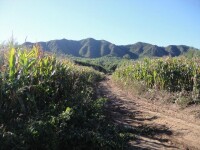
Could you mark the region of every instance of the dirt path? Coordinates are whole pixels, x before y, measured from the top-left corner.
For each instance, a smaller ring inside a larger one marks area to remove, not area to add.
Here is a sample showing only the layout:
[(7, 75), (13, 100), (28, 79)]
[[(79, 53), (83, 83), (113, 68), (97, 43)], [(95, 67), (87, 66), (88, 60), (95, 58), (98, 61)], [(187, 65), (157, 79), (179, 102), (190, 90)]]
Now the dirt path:
[(164, 106), (160, 106), (150, 103), (146, 100), (137, 96), (132, 95), (134, 94), (129, 94), (118, 88), (115, 85), (110, 78), (108, 78), (101, 82), (98, 88), (100, 93), (105, 97), (109, 98), (109, 102), (107, 107), (112, 117), (115, 122), (124, 126), (128, 126), (128, 127), (133, 129), (133, 133), (136, 134), (136, 139), (130, 142), (130, 149), (150, 149), (154, 150), (167, 149), (179, 149), (200, 150), (200, 121), (198, 120), (191, 119), (191, 117), (184, 114), (184, 115), (176, 110), (170, 110)]

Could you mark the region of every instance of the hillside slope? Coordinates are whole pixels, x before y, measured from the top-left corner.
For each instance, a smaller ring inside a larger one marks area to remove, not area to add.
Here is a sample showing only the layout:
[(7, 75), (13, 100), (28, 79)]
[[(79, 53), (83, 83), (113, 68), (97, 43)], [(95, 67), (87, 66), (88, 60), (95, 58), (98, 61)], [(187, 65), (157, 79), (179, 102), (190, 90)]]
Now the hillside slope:
[(45, 42), (38, 42), (36, 43), (26, 42), (22, 45), (24, 46), (32, 48), (34, 44), (37, 44), (41, 46), (44, 51), (47, 51), (52, 52), (58, 54), (65, 54), (74, 56), (78, 57), (95, 58), (106, 56), (110, 56), (123, 57), (128, 58), (135, 59), (143, 57), (157, 57), (170, 56), (174, 57), (175, 56), (184, 55), (188, 53), (192, 54), (195, 53), (199, 53), (198, 49), (191, 47), (183, 45), (170, 45), (166, 47), (161, 47), (159, 46), (146, 43), (140, 42), (134, 44), (126, 45), (116, 45), (107, 41), (103, 40), (96, 40), (92, 38), (89, 38), (78, 41), (64, 39), (58, 40), (53, 40)]

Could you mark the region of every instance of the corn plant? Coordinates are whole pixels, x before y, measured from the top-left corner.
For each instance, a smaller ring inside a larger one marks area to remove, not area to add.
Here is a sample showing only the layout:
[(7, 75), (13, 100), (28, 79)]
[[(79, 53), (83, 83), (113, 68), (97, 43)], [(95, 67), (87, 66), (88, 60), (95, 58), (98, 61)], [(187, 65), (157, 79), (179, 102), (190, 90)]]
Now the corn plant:
[(43, 54), (39, 47), (35, 46), (31, 50), (20, 48), (22, 49), (11, 48), (6, 55), (6, 60), (4, 66), (6, 66), (4, 72), (1, 72), (1, 98), (1, 103), (7, 111), (13, 109), (15, 113), (20, 111), (27, 114), (30, 113), (36, 113), (41, 110), (49, 107), (48, 105), (52, 103), (56, 103), (65, 99), (76, 99), (84, 97), (89, 94), (90, 96), (88, 89), (90, 85), (98, 79), (101, 76), (100, 73), (89, 68), (75, 66), (71, 61), (65, 60), (57, 60), (55, 56), (51, 55)]
[(123, 67), (117, 69), (113, 75), (117, 80), (123, 80), (124, 82), (131, 81), (140, 81), (144, 82), (147, 87), (150, 88), (156, 88), (162, 90), (167, 90), (171, 92), (181, 91), (184, 90), (189, 91), (193, 91), (194, 95), (199, 96), (200, 82), (200, 66), (199, 60), (195, 59), (188, 59), (184, 57), (175, 58), (171, 58), (167, 57), (169, 58), (151, 59), (144, 59), (143, 61), (139, 61), (135, 62), (131, 65), (130, 65)]
[(103, 108), (105, 101), (104, 99), (94, 100), (94, 93), (95, 89), (94, 87), (96, 82), (104, 76), (102, 74), (88, 67), (77, 66), (72, 61), (58, 59), (54, 56), (49, 54), (43, 53), (37, 45), (30, 50), (22, 48), (10, 48), (8, 52), (5, 55), (5, 60), (0, 65), (0, 138), (0, 149), (76, 149), (122, 149), (127, 138), (124, 133), (117, 129), (115, 124), (111, 126), (104, 116), (103, 112)]

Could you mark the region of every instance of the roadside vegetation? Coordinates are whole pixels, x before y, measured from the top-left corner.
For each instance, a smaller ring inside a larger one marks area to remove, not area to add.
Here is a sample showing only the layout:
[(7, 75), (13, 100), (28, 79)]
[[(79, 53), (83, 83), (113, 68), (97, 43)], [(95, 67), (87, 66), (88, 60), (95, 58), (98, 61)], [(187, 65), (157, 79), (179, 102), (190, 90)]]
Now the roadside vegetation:
[(169, 57), (165, 57), (167, 58), (151, 59), (147, 58), (140, 61), (133, 62), (131, 65), (127, 65), (119, 68), (113, 73), (113, 79), (122, 86), (128, 87), (139, 94), (144, 95), (145, 92), (148, 92), (149, 96), (152, 93), (157, 93), (157, 95), (159, 91), (170, 93), (174, 97), (169, 97), (169, 101), (186, 105), (194, 103), (199, 103), (200, 101), (200, 62), (199, 58), (195, 58), (191, 59), (184, 57), (177, 57), (173, 58)]
[(193, 52), (191, 56), (171, 58), (172, 57), (149, 59), (151, 58), (145, 58), (136, 61), (128, 58), (104, 57), (94, 59), (60, 56), (56, 56), (42, 51), (39, 46), (35, 46), (31, 49), (17, 47), (11, 44), (10, 46), (4, 46), (0, 52), (0, 149), (50, 149), (54, 150), (61, 149), (122, 149), (126, 148), (128, 140), (133, 137), (128, 128), (123, 127), (115, 124), (111, 118), (106, 114), (105, 107), (107, 103), (107, 99), (103, 98), (97, 98), (96, 90), (96, 86), (107, 74), (111, 74), (114, 81), (126, 90), (129, 90), (141, 95), (161, 95), (165, 93), (169, 94), (168, 101), (180, 104), (186, 106), (200, 103), (200, 62), (199, 58), (193, 57)]
[(68, 60), (58, 59), (55, 56), (48, 54), (42, 52), (39, 47), (35, 46), (30, 50), (23, 48), (15, 48), (12, 44), (9, 48), (4, 49), (4, 53), (1, 53), (0, 72), (0, 150), (13, 149), (53, 149), (51, 150), (61, 149), (122, 149), (126, 146), (129, 136), (124, 129), (112, 123), (105, 114), (104, 107), (107, 100), (104, 98), (97, 98), (95, 92), (95, 86), (104, 76), (103, 74), (91, 68), (79, 66)]
[(72, 60), (77, 64), (85, 66), (88, 66), (94, 68), (94, 69), (107, 74), (112, 74), (116, 69), (117, 68), (121, 66), (123, 66), (130, 63), (131, 61), (131, 59), (125, 58), (122, 59), (122, 58), (110, 56), (103, 56), (105, 57), (95, 58), (88, 58), (72, 57), (68, 57)]

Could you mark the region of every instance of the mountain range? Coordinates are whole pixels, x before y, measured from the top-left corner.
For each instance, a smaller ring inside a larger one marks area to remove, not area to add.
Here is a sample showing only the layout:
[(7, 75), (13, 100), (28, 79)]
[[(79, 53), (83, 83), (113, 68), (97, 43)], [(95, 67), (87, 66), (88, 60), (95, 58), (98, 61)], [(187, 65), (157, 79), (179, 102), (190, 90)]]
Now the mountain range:
[(140, 42), (134, 43), (136, 44), (122, 45), (116, 45), (110, 42), (103, 40), (96, 40), (92, 38), (86, 38), (88, 39), (79, 40), (79, 41), (63, 39), (59, 40), (53, 40), (45, 42), (38, 42), (36, 43), (26, 42), (22, 45), (31, 48), (36, 44), (41, 46), (40, 47), (45, 51), (52, 52), (58, 54), (70, 55), (78, 57), (95, 58), (106, 56), (112, 56), (124, 58), (128, 58), (135, 59), (145, 57), (156, 57), (171, 56), (173, 57), (183, 55), (189, 53), (200, 52), (198, 49), (189, 46), (183, 45), (170, 45), (166, 47), (163, 47), (146, 43)]

